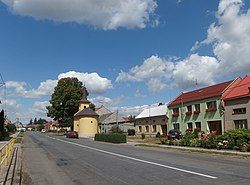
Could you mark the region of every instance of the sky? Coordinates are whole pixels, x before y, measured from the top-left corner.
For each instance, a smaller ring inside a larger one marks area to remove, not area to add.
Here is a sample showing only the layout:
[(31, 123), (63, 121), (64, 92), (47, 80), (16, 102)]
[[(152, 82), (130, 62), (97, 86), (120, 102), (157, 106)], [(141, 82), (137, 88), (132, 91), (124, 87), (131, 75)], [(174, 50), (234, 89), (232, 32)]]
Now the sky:
[(90, 93), (89, 99), (98, 106), (103, 104), (113, 110), (118, 109), (121, 114), (126, 115), (132, 114), (136, 115), (146, 107), (156, 105), (161, 102), (167, 103), (181, 92), (190, 90), (234, 79), (239, 76), (250, 75), (250, 0), (198, 0), (79, 0), (0, 0), (0, 70), (6, 86), (0, 87), (0, 99), (2, 103), (0, 107), (6, 109), (8, 117), (13, 121), (18, 118), (25, 124), (33, 117), (46, 118), (46, 108), (58, 80), (65, 77), (76, 77), (85, 84)]

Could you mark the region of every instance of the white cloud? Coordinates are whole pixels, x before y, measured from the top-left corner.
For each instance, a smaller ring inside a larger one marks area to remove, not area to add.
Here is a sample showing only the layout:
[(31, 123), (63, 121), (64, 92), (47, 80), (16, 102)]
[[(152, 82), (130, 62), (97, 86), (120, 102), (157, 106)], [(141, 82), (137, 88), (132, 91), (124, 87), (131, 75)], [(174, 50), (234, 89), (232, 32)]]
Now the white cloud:
[(103, 93), (109, 89), (113, 88), (112, 82), (106, 78), (101, 77), (96, 73), (83, 73), (72, 71), (70, 71), (65, 73), (59, 74), (59, 75), (57, 80), (51, 80), (51, 79), (41, 82), (38, 88), (28, 88), (30, 87), (26, 82), (22, 82), (10, 81), (6, 82), (6, 86), (8, 91), (8, 94), (12, 95), (16, 95), (25, 98), (39, 98), (42, 96), (48, 96), (52, 94), (57, 83), (59, 79), (67, 77), (73, 77), (78, 78), (79, 81), (83, 82), (87, 88), (90, 93), (100, 94)]
[(250, 8), (245, 13), (242, 8), (244, 4), (242, 0), (221, 0), (219, 4), (217, 15), (217, 22), (211, 24), (207, 32), (207, 39), (198, 44), (196, 44), (194, 48), (197, 48), (197, 45), (200, 47), (203, 44), (212, 44), (214, 54), (219, 62), (219, 71), (224, 71), (227, 73), (220, 73), (220, 75), (245, 75), (250, 72), (250, 36)]
[(172, 72), (174, 68), (174, 63), (163, 58), (161, 58), (155, 55), (153, 55), (145, 60), (144, 60), (143, 64), (139, 66), (132, 67), (127, 73), (122, 71), (121, 71), (116, 79), (116, 82), (124, 82), (128, 81), (141, 82), (146, 82), (150, 91), (155, 92), (166, 88), (167, 86), (165, 83), (165, 81), (170, 79), (172, 75)]
[(182, 60), (166, 60), (157, 56), (153, 56), (145, 60), (141, 66), (136, 66), (127, 72), (120, 72), (116, 80), (118, 82), (124, 82), (128, 81), (143, 82), (147, 84), (150, 90), (158, 91), (166, 88), (175, 86), (182, 89), (193, 88), (197, 82), (199, 86), (209, 85), (215, 83), (215, 79), (222, 79), (226, 76), (245, 75), (250, 72), (250, 26), (250, 9), (243, 11), (242, 8), (244, 4), (242, 0), (221, 0), (216, 14), (217, 22), (211, 24), (207, 32), (208, 33), (207, 37), (204, 41), (195, 43), (191, 50), (193, 52), (204, 44), (211, 44), (213, 49), (214, 56), (201, 56), (195, 53)]
[(183, 60), (176, 63), (175, 68), (173, 71), (173, 77), (174, 81), (178, 87), (182, 89), (185, 89), (196, 86), (196, 82), (199, 86), (209, 85), (214, 83), (214, 77), (216, 74), (218, 70), (219, 64), (216, 58), (212, 57), (204, 56), (200, 56), (197, 54), (192, 54), (191, 56)]
[(123, 72), (119, 73), (119, 74), (116, 80), (118, 82), (134, 81), (139, 82), (145, 82), (151, 92), (156, 92), (160, 91), (169, 87), (177, 86), (179, 88), (184, 89), (196, 86), (196, 81), (200, 85), (209, 85), (214, 83), (213, 78), (217, 71), (219, 64), (217, 60), (213, 57), (204, 56), (200, 56), (197, 54), (192, 54), (192, 55), (183, 60), (174, 61), (174, 60), (170, 61), (160, 57), (156, 56), (152, 56), (144, 61), (142, 65), (133, 67), (128, 73)]
[(28, 0), (0, 0), (6, 4), (13, 13), (18, 14), (24, 16), (29, 16), (33, 17), (38, 20), (46, 19), (55, 21), (60, 22), (75, 22), (81, 24), (85, 24), (90, 25), (94, 27), (101, 28), (106, 30), (111, 29), (117, 29), (118, 27), (133, 28), (145, 28), (147, 23), (157, 24), (158, 21), (154, 13), (156, 8), (157, 8), (157, 4), (155, 0), (100, 0), (102, 1), (94, 0)]
[(47, 111), (46, 106), (49, 106), (50, 105), (49, 101), (35, 101), (30, 111), (34, 113), (33, 114), (37, 115), (41, 115), (38, 117), (46, 117), (46, 115)]
[(78, 78), (79, 81), (83, 82), (83, 83), (87, 88), (89, 92), (99, 94), (103, 93), (107, 90), (113, 88), (112, 82), (106, 78), (101, 77), (96, 73), (84, 73), (72, 71), (68, 71), (70, 72), (60, 74), (58, 77), (58, 79), (64, 78), (67, 77), (73, 77)]

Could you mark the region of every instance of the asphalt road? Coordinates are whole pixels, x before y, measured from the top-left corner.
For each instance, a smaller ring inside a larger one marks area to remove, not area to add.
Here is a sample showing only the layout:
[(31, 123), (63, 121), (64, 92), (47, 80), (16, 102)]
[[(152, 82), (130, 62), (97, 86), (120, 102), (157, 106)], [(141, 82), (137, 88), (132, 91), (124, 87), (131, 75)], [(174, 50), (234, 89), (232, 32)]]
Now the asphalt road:
[(97, 184), (104, 185), (116, 185), (123, 184), (144, 185), (151, 184), (188, 185), (205, 184), (228, 185), (233, 184), (250, 185), (250, 159), (236, 158), (226, 156), (192, 153), (174, 150), (166, 150), (137, 147), (124, 144), (119, 145), (92, 141), (87, 139), (69, 139), (57, 136), (52, 137), (45, 134), (31, 132), (27, 132), (23, 143), (24, 169), (27, 184), (44, 185), (51, 185), (49, 184), (62, 185), (80, 184), (93, 185)]

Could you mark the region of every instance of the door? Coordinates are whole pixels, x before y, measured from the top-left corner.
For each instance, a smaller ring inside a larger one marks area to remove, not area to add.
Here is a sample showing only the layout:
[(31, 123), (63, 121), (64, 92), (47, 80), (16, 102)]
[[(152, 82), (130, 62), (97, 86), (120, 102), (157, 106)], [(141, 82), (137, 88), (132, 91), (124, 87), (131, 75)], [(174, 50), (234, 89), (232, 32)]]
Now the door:
[(208, 123), (209, 125), (210, 133), (213, 133), (217, 135), (221, 135), (222, 133), (222, 128), (221, 121), (209, 121)]
[(167, 135), (167, 125), (161, 125), (161, 127), (163, 135)]

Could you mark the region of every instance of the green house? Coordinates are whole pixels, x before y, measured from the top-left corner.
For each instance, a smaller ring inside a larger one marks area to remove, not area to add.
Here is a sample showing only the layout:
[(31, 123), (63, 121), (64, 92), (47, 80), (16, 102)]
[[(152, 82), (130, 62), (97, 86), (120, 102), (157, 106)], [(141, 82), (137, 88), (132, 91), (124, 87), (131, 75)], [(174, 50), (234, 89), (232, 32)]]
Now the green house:
[(197, 129), (206, 132), (212, 132), (219, 135), (223, 133), (225, 128), (224, 123), (224, 112), (221, 100), (221, 97), (224, 91), (231, 85), (233, 81), (226, 82), (210, 86), (196, 90), (188, 92), (182, 93), (174, 99), (168, 104), (168, 130), (176, 129), (184, 133), (187, 129), (192, 130)]

